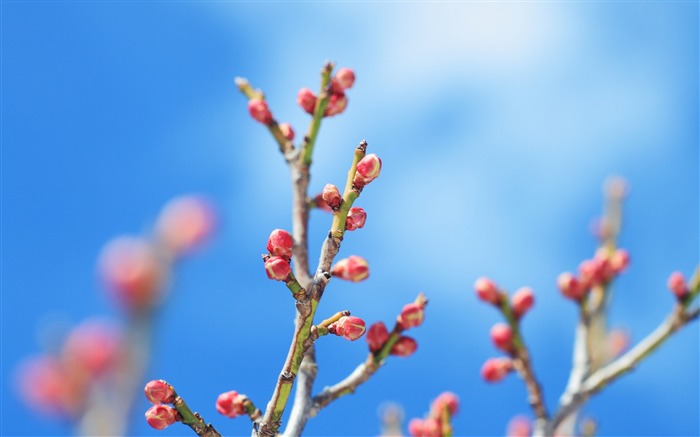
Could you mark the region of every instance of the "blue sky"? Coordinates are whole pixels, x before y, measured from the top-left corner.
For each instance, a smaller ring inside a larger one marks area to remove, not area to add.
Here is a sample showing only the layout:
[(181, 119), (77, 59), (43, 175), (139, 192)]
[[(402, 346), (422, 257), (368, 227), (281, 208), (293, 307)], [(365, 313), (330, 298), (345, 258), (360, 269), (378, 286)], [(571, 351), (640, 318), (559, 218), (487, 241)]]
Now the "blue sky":
[[(2, 435), (68, 435), (70, 426), (35, 415), (18, 401), (11, 384), (17, 362), (42, 350), (42, 333), (59, 323), (75, 324), (95, 314), (120, 318), (95, 277), (96, 258), (103, 244), (115, 235), (143, 232), (170, 197), (192, 192), (206, 194), (221, 211), (220, 231), (205, 249), (181, 265), (168, 304), (157, 317), (157, 341), (148, 378), (167, 378), (192, 405), (226, 435), (249, 434), (249, 421), (219, 417), (213, 405), (218, 393), (236, 388), (263, 406), (268, 401), (291, 335), (293, 305), (282, 285), (266, 280), (260, 257), (271, 229), (291, 227), (288, 173), (269, 134), (249, 117), (232, 78), (242, 75), (264, 90), (275, 115), (303, 133), (309, 118), (294, 102), (299, 87), (317, 88), (320, 68), (327, 58), (357, 71), (346, 114), (324, 121), (314, 159), (312, 191), (344, 181), (353, 147), (363, 138), (384, 161), (383, 175), (364, 192), (358, 204), (369, 213), (366, 227), (346, 238), (340, 255), (360, 254), (370, 260), (371, 278), (361, 284), (331, 283), (319, 310), (326, 315), (345, 308), (370, 321), (389, 321), (421, 290), (431, 299), (425, 325), (414, 333), (420, 348), (414, 357), (392, 360), (358, 392), (331, 405), (308, 424), (308, 435), (377, 435), (377, 407), (388, 400), (402, 405), (408, 418), (424, 415), (430, 401), (443, 390), (455, 391), (463, 401), (454, 425), (458, 435), (502, 435), (509, 417), (528, 412), (524, 388), (515, 377), (491, 387), (478, 377), (482, 361), (497, 354), (487, 336), (498, 314), (476, 301), (470, 284), (484, 274), (512, 291), (525, 284), (534, 287), (538, 303), (524, 322), (524, 331), (551, 410), (566, 382), (576, 310), (555, 291), (557, 273), (573, 269), (595, 249), (587, 228), (602, 206), (601, 187), (608, 175), (624, 175), (631, 187), (620, 244), (632, 254), (632, 265), (617, 284), (610, 325), (627, 328), (636, 342), (663, 320), (673, 303), (664, 283), (673, 269), (690, 273), (699, 259), (698, 2), (367, 3), (267, 2), (2, 2)], [(613, 384), (589, 403), (586, 413), (599, 422), (600, 435), (699, 435), (699, 335), (697, 322), (674, 337), (630, 375)], [(341, 379), (366, 357), (366, 345), (327, 338), (318, 346), (319, 389)], [(311, 253), (314, 260), (331, 221), (320, 212), (311, 221)], [(197, 340), (209, 354), (206, 364), (180, 345)], [(135, 434), (157, 435), (137, 413)], [(187, 435), (188, 429), (173, 426), (159, 435)]]

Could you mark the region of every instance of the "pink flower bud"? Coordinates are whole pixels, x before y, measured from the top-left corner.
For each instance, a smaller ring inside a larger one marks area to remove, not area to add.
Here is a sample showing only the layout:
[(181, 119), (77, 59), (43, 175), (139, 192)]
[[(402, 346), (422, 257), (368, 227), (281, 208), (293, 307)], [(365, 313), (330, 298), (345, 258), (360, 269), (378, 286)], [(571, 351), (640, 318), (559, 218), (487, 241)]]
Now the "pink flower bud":
[(678, 271), (674, 271), (669, 277), (667, 282), (667, 286), (679, 300), (683, 298), (688, 294), (688, 287), (685, 279), (682, 273)]
[(492, 341), (496, 347), (506, 352), (510, 351), (512, 344), (512, 331), (509, 325), (502, 323), (498, 323), (493, 326), (490, 332), (490, 336)]
[(419, 326), (423, 323), (425, 311), (425, 304), (416, 303), (410, 303), (404, 306), (400, 314), (397, 319), (397, 322), (400, 327), (400, 329), (405, 330), (410, 328)]
[(354, 71), (348, 68), (340, 68), (336, 73), (331, 81), (331, 86), (334, 93), (342, 92), (352, 87), (355, 80), (355, 76)]
[(532, 429), (531, 423), (530, 419), (524, 416), (516, 416), (510, 420), (507, 427), (507, 437), (530, 437)]
[(484, 277), (481, 277), (476, 280), (474, 284), (474, 288), (479, 298), (483, 301), (488, 302), (499, 307), (501, 299), (501, 296), (495, 283), (489, 279)]
[(43, 355), (23, 362), (19, 365), (17, 378), (19, 394), (25, 403), (39, 412), (46, 414), (61, 414), (70, 415), (78, 411), (84, 401), (85, 392), (83, 383), (85, 378), (76, 379), (76, 372), (70, 372), (62, 362), (53, 357)]
[(219, 395), (216, 402), (216, 408), (219, 413), (230, 418), (234, 418), (238, 416), (247, 414), (244, 403), (247, 398), (245, 395), (239, 394), (235, 391), (229, 391)]
[(265, 267), (268, 278), (279, 281), (284, 281), (286, 282), (291, 272), (291, 267), (288, 261), (284, 257), (278, 256), (273, 256), (265, 260)]
[(279, 127), (283, 135), (287, 140), (291, 141), (294, 139), (295, 133), (290, 123), (280, 123)]
[(484, 380), (488, 382), (497, 382), (502, 380), (513, 368), (511, 359), (507, 358), (489, 358), (484, 364), (481, 369), (481, 374)]
[(590, 289), (610, 280), (612, 276), (612, 272), (608, 260), (598, 253), (593, 259), (585, 260), (579, 265), (579, 276), (581, 285), (586, 289)]
[(332, 212), (332, 210), (325, 200), (323, 199), (322, 194), (321, 192), (314, 197), (313, 202), (316, 208), (320, 209), (327, 212)]
[(274, 229), (268, 238), (267, 247), (268, 252), (273, 256), (280, 256), (288, 260), (292, 257), (293, 238), (287, 231), (280, 229)]
[(179, 413), (173, 407), (166, 405), (159, 404), (151, 406), (146, 412), (145, 415), (147, 421), (150, 426), (158, 430), (161, 430), (178, 421)]
[(121, 339), (117, 329), (104, 321), (98, 320), (88, 320), (75, 328), (70, 332), (63, 346), (63, 354), (64, 361), (82, 372), (94, 375), (102, 373), (117, 364), (121, 347)]
[(356, 173), (353, 184), (358, 187), (363, 187), (371, 182), (379, 176), (382, 164), (381, 159), (374, 154), (367, 155), (359, 161), (356, 167)]
[(423, 421), (422, 437), (443, 437), (440, 421), (435, 418), (429, 417)]
[(558, 286), (562, 294), (566, 297), (570, 299), (578, 301), (582, 299), (585, 295), (586, 289), (581, 285), (576, 277), (572, 274), (568, 272), (564, 272), (559, 275), (557, 281)]
[(329, 333), (343, 337), (348, 340), (353, 341), (358, 339), (364, 334), (366, 327), (364, 320), (353, 316), (343, 316), (337, 321), (328, 326)]
[(613, 274), (617, 275), (623, 271), (628, 267), (630, 260), (629, 254), (626, 250), (622, 249), (617, 249), (612, 255), (609, 260), (610, 267)]
[(191, 195), (176, 198), (167, 203), (161, 212), (156, 224), (156, 234), (160, 242), (175, 255), (185, 254), (203, 243), (212, 233), (216, 224), (216, 216), (213, 206), (205, 198)]
[(407, 357), (411, 355), (416, 351), (417, 347), (417, 342), (413, 338), (405, 336), (401, 336), (398, 340), (392, 347), (389, 354), (401, 357)]
[(335, 92), (330, 95), (329, 101), (325, 109), (324, 116), (327, 117), (333, 116), (342, 113), (346, 109), (348, 102), (347, 96), (343, 92), (335, 93)]
[(511, 298), (511, 303), (514, 315), (518, 318), (524, 315), (534, 304), (534, 295), (532, 290), (528, 287), (522, 287), (514, 293), (514, 294)]
[(446, 408), (450, 416), (456, 415), (458, 409), (459, 399), (454, 393), (450, 392), (443, 392), (434, 400), (431, 406), (431, 411), (434, 417), (441, 417), (443, 412), (444, 412)]
[(359, 282), (369, 277), (369, 267), (367, 262), (364, 258), (354, 255), (353, 255), (345, 259), (340, 260), (332, 267), (331, 272), (332, 275), (341, 279), (355, 282)]
[(387, 329), (384, 323), (380, 321), (375, 323), (370, 326), (367, 332), (366, 340), (369, 345), (369, 348), (372, 353), (379, 351), (384, 345), (389, 338), (389, 334)]
[(346, 220), (345, 229), (349, 231), (353, 231), (363, 227), (366, 221), (367, 215), (363, 208), (357, 207), (352, 207), (349, 211)]
[(337, 210), (342, 202), (342, 197), (338, 189), (335, 185), (331, 184), (326, 184), (321, 194), (322, 198), (329, 207), (333, 210)]
[(415, 418), (410, 421), (408, 426), (409, 434), (413, 437), (424, 437), (424, 420), (417, 418)]
[(259, 122), (264, 124), (268, 124), (272, 121), (273, 117), (268, 107), (267, 103), (263, 100), (259, 98), (249, 99), (248, 108), (249, 112), (253, 119)]
[(163, 380), (152, 380), (145, 385), (144, 392), (147, 398), (152, 404), (169, 403), (173, 403), (176, 397), (175, 390), (170, 384)]
[(609, 331), (606, 337), (606, 347), (608, 358), (612, 360), (620, 355), (627, 350), (630, 344), (630, 336), (628, 332), (622, 329), (614, 329)]
[(317, 98), (311, 90), (307, 88), (301, 88), (298, 93), (297, 98), (297, 102), (300, 107), (306, 112), (313, 115), (316, 103)]

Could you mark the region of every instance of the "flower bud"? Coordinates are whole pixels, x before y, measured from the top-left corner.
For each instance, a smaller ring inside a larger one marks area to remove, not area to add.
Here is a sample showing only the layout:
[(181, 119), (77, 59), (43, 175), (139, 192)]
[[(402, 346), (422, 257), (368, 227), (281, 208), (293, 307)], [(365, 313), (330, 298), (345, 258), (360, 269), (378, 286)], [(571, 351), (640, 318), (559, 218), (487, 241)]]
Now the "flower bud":
[(615, 359), (628, 349), (630, 342), (630, 335), (625, 329), (613, 329), (608, 332), (605, 339), (606, 350), (608, 359)]
[(496, 347), (506, 352), (510, 351), (512, 346), (512, 331), (509, 325), (502, 323), (498, 323), (493, 326), (490, 332), (490, 336), (492, 341)]
[(150, 426), (158, 430), (161, 430), (178, 421), (179, 413), (173, 407), (166, 405), (159, 404), (151, 406), (146, 412), (145, 415), (147, 421)]
[(611, 278), (612, 274), (607, 258), (603, 258), (599, 255), (591, 259), (582, 261), (579, 266), (579, 275), (581, 286), (587, 289), (598, 286), (607, 281)]
[(314, 206), (319, 209), (328, 212), (332, 212), (332, 210), (325, 200), (324, 200), (321, 192), (314, 197), (312, 206)]
[(511, 303), (514, 315), (518, 318), (525, 314), (534, 304), (534, 295), (532, 290), (528, 287), (522, 287), (514, 293), (514, 294), (511, 298)]
[(278, 125), (283, 135), (287, 140), (291, 141), (294, 139), (295, 133), (290, 123), (282, 123)]
[(342, 92), (352, 87), (355, 80), (355, 76), (354, 71), (348, 68), (340, 68), (336, 73), (331, 81), (331, 86), (334, 93)]
[(581, 285), (576, 277), (572, 274), (568, 272), (564, 272), (559, 275), (557, 279), (557, 283), (560, 290), (563, 295), (568, 298), (574, 300), (579, 301), (584, 297), (587, 290)]
[(688, 294), (688, 287), (685, 279), (682, 273), (678, 271), (674, 271), (669, 277), (667, 282), (667, 286), (679, 300), (683, 298)]
[(293, 238), (287, 231), (280, 229), (274, 229), (268, 238), (267, 247), (268, 252), (273, 256), (280, 256), (288, 260), (292, 257)]
[(244, 403), (247, 399), (246, 395), (239, 394), (235, 391), (229, 391), (219, 395), (216, 402), (216, 408), (219, 413), (230, 418), (234, 418), (238, 416), (247, 414)]
[(116, 365), (118, 360), (121, 346), (121, 340), (118, 330), (105, 321), (99, 320), (88, 320), (75, 328), (70, 332), (64, 344), (62, 353), (64, 362), (87, 374), (96, 375), (102, 373)]
[(337, 321), (328, 326), (329, 333), (343, 337), (348, 340), (353, 341), (358, 339), (364, 334), (366, 327), (364, 320), (353, 316), (343, 316)]
[(367, 215), (363, 208), (357, 207), (352, 207), (349, 211), (346, 220), (345, 229), (349, 231), (353, 231), (363, 227), (366, 221)]
[(356, 167), (356, 174), (354, 178), (353, 185), (359, 187), (363, 187), (374, 180), (379, 176), (382, 164), (381, 159), (374, 154), (367, 155), (359, 161)]
[(338, 189), (335, 185), (331, 184), (326, 184), (321, 194), (322, 198), (325, 202), (333, 211), (337, 210), (342, 202), (342, 197)]
[(481, 277), (476, 280), (474, 284), (474, 288), (479, 298), (483, 301), (488, 302), (499, 307), (501, 299), (501, 296), (495, 283), (489, 279), (484, 277)]
[(62, 414), (70, 416), (82, 408), (85, 393), (84, 386), (84, 378), (76, 379), (76, 372), (71, 372), (64, 363), (52, 356), (42, 355), (23, 362), (19, 365), (17, 379), (19, 394), (25, 403), (39, 412), (46, 414)]
[(441, 437), (443, 436), (440, 422), (437, 418), (429, 417), (423, 421), (422, 437)]
[(297, 102), (300, 107), (306, 112), (313, 115), (317, 99), (315, 95), (310, 89), (306, 88), (301, 88), (298, 93), (297, 98)]
[(416, 351), (417, 347), (417, 342), (413, 338), (405, 336), (401, 336), (398, 340), (392, 347), (389, 354), (401, 357), (407, 357), (411, 355)]
[(205, 198), (191, 195), (176, 198), (167, 203), (159, 215), (156, 225), (156, 234), (160, 242), (171, 252), (176, 255), (181, 255), (189, 252), (204, 242), (213, 232), (216, 222), (216, 215), (213, 207)]
[(288, 261), (284, 257), (278, 256), (273, 256), (265, 260), (265, 267), (268, 278), (279, 281), (284, 281), (286, 282), (291, 272), (291, 267)]
[(481, 369), (481, 374), (484, 380), (488, 382), (496, 382), (500, 381), (513, 369), (512, 360), (508, 358), (489, 358), (484, 364)]
[(347, 96), (342, 92), (337, 93), (333, 92), (330, 97), (327, 105), (325, 109), (324, 116), (327, 117), (333, 116), (342, 113), (346, 109), (348, 102)]
[(404, 306), (400, 314), (397, 319), (397, 323), (403, 331), (410, 328), (419, 326), (423, 323), (425, 311), (425, 304), (418, 303), (410, 303)]
[(175, 390), (170, 384), (163, 380), (152, 380), (145, 385), (144, 392), (148, 400), (153, 404), (158, 404), (163, 403), (168, 404), (174, 402), (176, 397)]
[(408, 426), (409, 434), (413, 437), (424, 437), (424, 420), (417, 418), (415, 418), (410, 421)]
[(384, 323), (380, 321), (375, 323), (370, 326), (367, 332), (366, 340), (369, 346), (370, 351), (374, 353), (380, 350), (384, 345), (389, 338), (389, 334), (387, 329)]
[(248, 108), (249, 112), (253, 119), (259, 122), (264, 124), (268, 124), (272, 121), (273, 117), (271, 112), (268, 107), (267, 103), (263, 100), (259, 98), (254, 98), (249, 100), (248, 104)]
[(623, 271), (628, 267), (630, 260), (629, 254), (626, 250), (622, 249), (617, 249), (612, 255), (609, 260), (610, 267), (613, 274), (617, 275)]
[(443, 392), (434, 400), (431, 406), (431, 411), (433, 416), (437, 417), (441, 417), (446, 408), (450, 416), (453, 416), (457, 413), (459, 401), (458, 397), (452, 392)]
[(366, 279), (369, 275), (369, 267), (367, 262), (364, 258), (354, 255), (353, 255), (345, 259), (340, 260), (332, 267), (331, 272), (332, 275), (341, 279), (356, 282)]
[(507, 437), (530, 437), (532, 429), (531, 422), (526, 416), (516, 416), (510, 420), (507, 426)]

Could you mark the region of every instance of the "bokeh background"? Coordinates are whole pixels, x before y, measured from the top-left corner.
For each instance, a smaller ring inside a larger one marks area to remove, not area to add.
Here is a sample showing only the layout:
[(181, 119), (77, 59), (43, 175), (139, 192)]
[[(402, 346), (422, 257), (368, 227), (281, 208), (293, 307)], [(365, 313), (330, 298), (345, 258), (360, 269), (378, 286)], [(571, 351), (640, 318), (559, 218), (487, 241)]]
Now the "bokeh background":
[[(422, 416), (433, 398), (446, 389), (459, 394), (462, 404), (454, 423), (457, 435), (502, 435), (511, 416), (529, 412), (523, 385), (515, 376), (493, 387), (480, 380), (479, 369), (485, 359), (498, 355), (487, 336), (497, 312), (478, 302), (471, 288), (476, 277), (487, 274), (510, 291), (527, 284), (536, 290), (536, 307), (524, 320), (524, 331), (551, 410), (568, 377), (576, 308), (557, 293), (555, 277), (593, 254), (595, 242), (588, 228), (602, 207), (602, 184), (609, 175), (624, 175), (631, 187), (620, 244), (632, 253), (632, 266), (616, 284), (611, 326), (625, 328), (637, 342), (664, 318), (674, 302), (664, 283), (676, 268), (689, 276), (699, 259), (698, 96), (698, 2), (651, 2), (357, 3), (281, 2), (2, 2), (2, 435), (69, 435), (68, 423), (36, 415), (19, 401), (12, 381), (19, 361), (42, 351), (46, 336), (94, 315), (121, 317), (97, 281), (96, 260), (103, 244), (114, 236), (147, 231), (164, 202), (177, 195), (194, 192), (208, 196), (219, 209), (219, 230), (209, 244), (179, 267), (168, 303), (158, 315), (156, 342), (148, 377), (169, 379), (195, 409), (226, 435), (249, 435), (250, 421), (220, 417), (213, 407), (217, 394), (234, 388), (265, 406), (285, 356), (292, 329), (293, 305), (284, 286), (266, 279), (260, 257), (271, 229), (291, 227), (288, 170), (267, 131), (248, 117), (245, 100), (232, 81), (240, 75), (264, 90), (275, 115), (304, 133), (309, 117), (294, 102), (299, 87), (317, 88), (321, 66), (327, 58), (357, 71), (346, 114), (324, 121), (314, 159), (312, 191), (344, 181), (354, 146), (363, 138), (384, 161), (383, 173), (359, 199), (369, 216), (366, 228), (347, 237), (340, 255), (360, 254), (371, 262), (371, 279), (356, 285), (334, 280), (325, 293), (320, 315), (347, 308), (368, 321), (390, 321), (421, 290), (431, 298), (425, 325), (412, 333), (420, 346), (410, 359), (393, 359), (355, 394), (335, 402), (307, 424), (307, 435), (378, 435), (378, 410), (386, 401), (401, 404), (407, 418)], [(599, 435), (699, 435), (699, 335), (697, 322), (675, 336), (631, 374), (614, 383), (587, 405), (585, 414), (599, 422)], [(366, 343), (325, 337), (318, 345), (319, 389), (340, 380), (366, 357)], [(189, 429), (177, 425), (159, 433), (144, 422), (145, 398), (134, 415), (134, 435), (190, 435)], [(311, 251), (315, 259), (331, 219), (317, 210), (312, 216)]]

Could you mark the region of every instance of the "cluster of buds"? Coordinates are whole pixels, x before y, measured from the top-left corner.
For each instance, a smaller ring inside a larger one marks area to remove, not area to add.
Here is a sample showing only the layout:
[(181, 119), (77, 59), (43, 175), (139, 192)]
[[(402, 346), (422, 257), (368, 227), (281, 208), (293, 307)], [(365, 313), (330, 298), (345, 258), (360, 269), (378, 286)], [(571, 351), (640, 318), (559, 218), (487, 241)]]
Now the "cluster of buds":
[(363, 257), (352, 255), (347, 258), (340, 260), (333, 265), (330, 273), (335, 277), (353, 282), (358, 282), (367, 279), (369, 276), (369, 268), (368, 263)]
[[(330, 95), (329, 100), (324, 113), (324, 117), (330, 117), (341, 113), (346, 109), (348, 101), (345, 91), (353, 86), (355, 79), (355, 75), (352, 69), (346, 68), (340, 68), (331, 80), (329, 89)], [(297, 95), (297, 104), (306, 112), (313, 116), (317, 102), (317, 97), (309, 88), (301, 88)]]
[(290, 263), (292, 255), (293, 242), (293, 238), (288, 232), (281, 229), (276, 229), (269, 235), (267, 246), (268, 254), (263, 256), (266, 273), (269, 279), (286, 282), (291, 274), (291, 268)]
[[(482, 277), (476, 280), (474, 284), (475, 291), (479, 299), (483, 301), (491, 304), (502, 310), (502, 306), (507, 300), (507, 296), (505, 292), (501, 291), (493, 281), (488, 278)], [(534, 294), (531, 288), (527, 287), (522, 287), (511, 296), (509, 306), (511, 314), (517, 319), (525, 315), (534, 304)]]
[(328, 326), (328, 333), (340, 336), (350, 341), (358, 340), (365, 332), (366, 328), (365, 320), (354, 316), (341, 316), (339, 319)]
[(161, 430), (182, 419), (176, 409), (171, 406), (165, 404), (171, 404), (175, 402), (177, 395), (174, 389), (170, 384), (163, 380), (152, 380), (145, 385), (144, 392), (146, 397), (153, 405), (145, 412), (145, 417), (149, 425), (157, 430)]
[(432, 403), (427, 417), (423, 419), (415, 418), (410, 421), (408, 426), (409, 434), (413, 437), (435, 437), (452, 436), (451, 418), (455, 416), (458, 410), (459, 399), (454, 393), (448, 392), (443, 392)]
[(423, 323), (425, 315), (425, 308), (428, 302), (421, 292), (416, 301), (405, 305), (396, 320), (393, 330), (391, 335), (383, 322), (377, 322), (370, 326), (366, 337), (370, 351), (375, 354), (382, 350), (393, 334), (397, 339), (392, 345), (388, 354), (401, 357), (407, 357), (413, 354), (417, 348), (417, 342), (413, 338), (401, 334), (411, 328), (420, 326)]
[(569, 272), (561, 273), (557, 279), (558, 286), (562, 294), (566, 297), (575, 301), (581, 301), (592, 288), (605, 285), (613, 279), (628, 267), (630, 259), (628, 252), (626, 250), (620, 249), (611, 252), (604, 248), (600, 248), (592, 259), (585, 260), (579, 264), (579, 268), (578, 277)]

